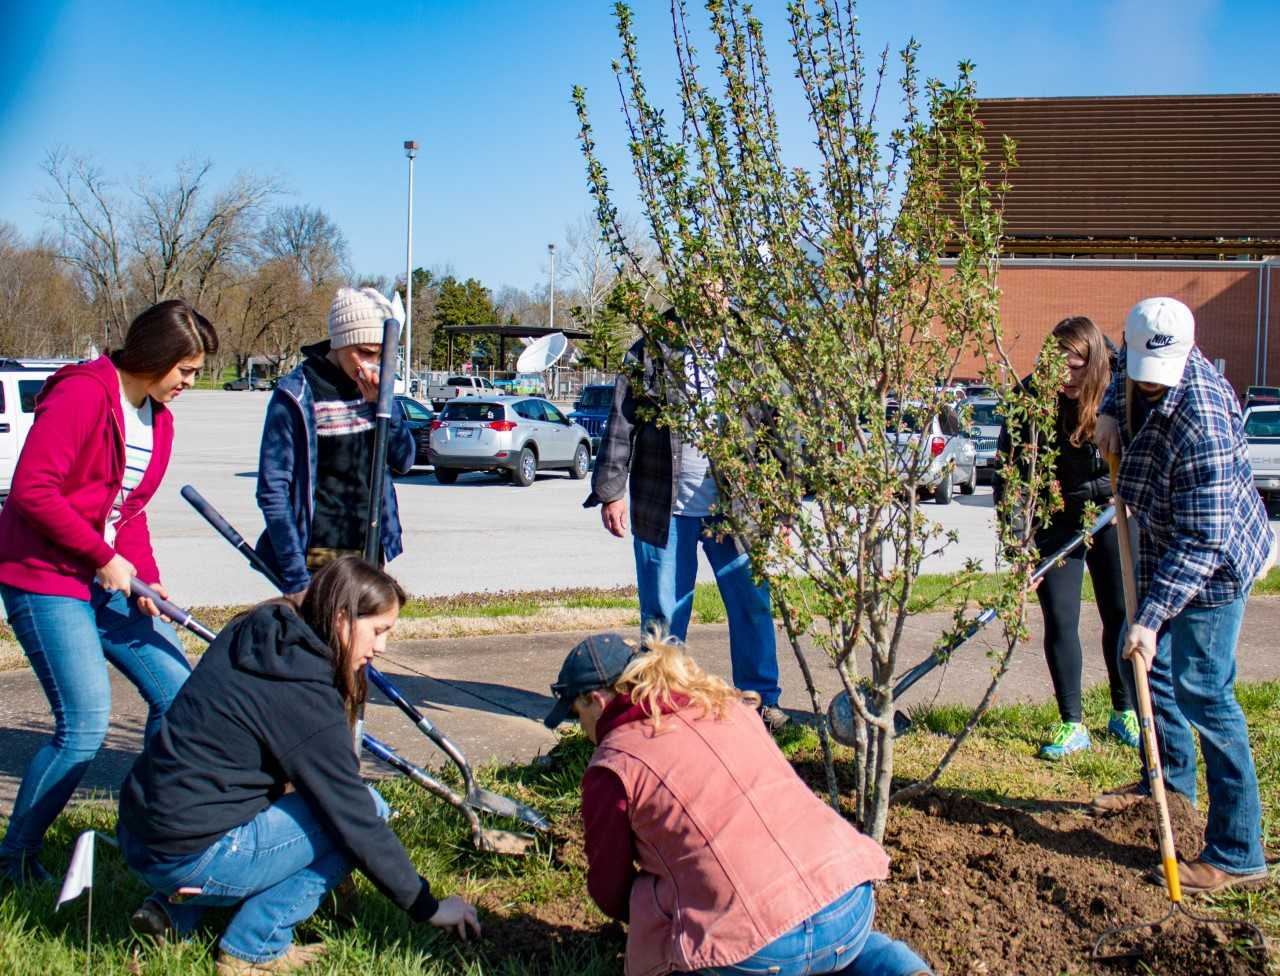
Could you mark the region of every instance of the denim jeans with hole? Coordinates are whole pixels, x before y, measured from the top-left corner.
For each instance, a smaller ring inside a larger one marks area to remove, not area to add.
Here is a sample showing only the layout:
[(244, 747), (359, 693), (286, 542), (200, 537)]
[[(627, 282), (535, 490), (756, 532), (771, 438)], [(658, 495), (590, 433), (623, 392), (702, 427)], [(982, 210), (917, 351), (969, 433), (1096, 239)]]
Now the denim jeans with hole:
[[(258, 814), (252, 821), (233, 829), (205, 850), (189, 855), (162, 855), (151, 851), (122, 826), (118, 831), (122, 854), (131, 868), (157, 892), (151, 897), (164, 908), (177, 934), (183, 938), (196, 928), (206, 907), (240, 905), (219, 942), (222, 952), (249, 962), (263, 963), (284, 955), (292, 943), (294, 927), (314, 914), (326, 895), (350, 873), (353, 865), (300, 794), (290, 793)], [(380, 816), (385, 820), (391, 812), (380, 794), (369, 788)], [(200, 889), (200, 894), (175, 901), (180, 889)]]
[(728, 618), (733, 683), (739, 690), (758, 692), (765, 706), (776, 705), (780, 694), (775, 629), (767, 584), (756, 584), (748, 555), (739, 552), (730, 537), (715, 535), (716, 520), (710, 518), (674, 515), (671, 521), (666, 547), (658, 547), (635, 538), (634, 547), (642, 628), (652, 624), (682, 641), (686, 639), (693, 603), (699, 543), (712, 567)]
[(7, 617), (51, 705), (55, 726), (53, 739), (40, 749), (27, 767), (0, 851), (0, 858), (8, 860), (33, 856), (39, 851), (48, 828), (70, 798), (106, 736), (111, 707), (111, 689), (107, 663), (111, 663), (135, 685), (150, 708), (145, 733), (149, 737), (192, 670), (170, 625), (143, 613), (121, 593), (108, 593), (94, 582), (89, 600), (37, 594), (0, 583)]
[[(1234, 693), (1236, 644), (1248, 598), (1247, 592), (1232, 603), (1213, 607), (1187, 606), (1159, 630), (1156, 659), (1149, 674), (1155, 724), (1166, 784), (1194, 802), (1196, 795), (1196, 756), (1192, 728), (1198, 731), (1210, 798), (1202, 860), (1222, 870), (1238, 874), (1252, 874), (1266, 869), (1261, 837), (1261, 802), (1245, 717)], [(1132, 686), (1132, 669), (1126, 660), (1121, 671)], [(1143, 785), (1148, 788), (1144, 749)]]
[(916, 976), (930, 973), (927, 963), (906, 945), (871, 929), (874, 916), (874, 891), (869, 882), (853, 889), (748, 958), (736, 964), (702, 971), (715, 976), (805, 976), (834, 973), (844, 976)]

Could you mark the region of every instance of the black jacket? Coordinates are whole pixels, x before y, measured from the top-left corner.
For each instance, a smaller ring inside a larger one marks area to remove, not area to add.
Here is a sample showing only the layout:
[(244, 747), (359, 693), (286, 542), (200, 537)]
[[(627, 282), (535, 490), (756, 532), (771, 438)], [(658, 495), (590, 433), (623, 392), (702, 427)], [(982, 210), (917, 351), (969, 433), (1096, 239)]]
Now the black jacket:
[[(1091, 502), (1105, 506), (1112, 495), (1108, 465), (1090, 439), (1078, 447), (1070, 442), (1078, 420), (1078, 402), (1060, 394), (1058, 398), (1057, 422), (1054, 433), (1054, 443), (1058, 451), (1054, 477), (1059, 482), (1065, 507), (1055, 514), (1048, 525), (1037, 528), (1037, 541), (1080, 530), (1086, 502)], [(998, 452), (1001, 458), (1012, 456), (1020, 464), (1022, 445), (1013, 446), (1007, 425), (1002, 427), (998, 444)], [(997, 473), (993, 487), (998, 502), (1005, 488)], [(1031, 376), (1021, 381), (1024, 387), (1031, 388)]]
[(380, 817), (361, 777), (341, 694), (335, 686), (330, 649), (289, 606), (278, 602), (264, 604), (229, 624), (213, 642), (181, 690), (121, 787), (120, 820), (132, 835), (156, 853), (173, 855), (204, 851), (232, 829), (248, 822), (282, 795), (285, 783), (292, 783), (358, 869), (419, 922), (430, 918), (439, 906), (426, 881), (419, 877), (397, 837)]

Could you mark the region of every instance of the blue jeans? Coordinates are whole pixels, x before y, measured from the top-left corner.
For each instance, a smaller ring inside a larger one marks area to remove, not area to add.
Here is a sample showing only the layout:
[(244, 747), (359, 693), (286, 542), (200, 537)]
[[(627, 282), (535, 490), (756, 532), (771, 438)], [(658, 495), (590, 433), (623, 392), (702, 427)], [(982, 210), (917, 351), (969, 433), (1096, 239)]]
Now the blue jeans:
[(874, 895), (871, 883), (864, 883), (844, 895), (748, 958), (736, 964), (703, 971), (718, 976), (809, 976), (813, 974), (839, 973), (843, 976), (914, 976), (931, 973), (926, 962), (902, 942), (892, 940), (871, 928), (874, 915)]
[(107, 661), (114, 665), (136, 686), (149, 707), (145, 734), (149, 737), (192, 670), (170, 625), (143, 613), (121, 593), (108, 593), (94, 582), (89, 601), (68, 597), (43, 595), (0, 584), (7, 617), (51, 705), (55, 726), (53, 739), (36, 754), (26, 770), (0, 851), (0, 859), (32, 858), (40, 849), (47, 829), (67, 803), (104, 740), (110, 716), (111, 692)]
[[(206, 907), (241, 904), (220, 940), (220, 948), (233, 957), (252, 962), (266, 962), (286, 954), (292, 942), (293, 928), (313, 914), (327, 894), (351, 872), (352, 866), (301, 794), (289, 793), (245, 824), (231, 830), (204, 851), (186, 855), (163, 855), (152, 852), (122, 826), (118, 830), (121, 851), (130, 867), (157, 892), (152, 897), (165, 910), (177, 934), (184, 937), (196, 928)], [(370, 788), (378, 813), (385, 821), (390, 809), (378, 793)], [(170, 900), (180, 889), (199, 888), (201, 893), (180, 902)]]
[[(1156, 658), (1149, 675), (1155, 724), (1166, 784), (1194, 802), (1196, 795), (1196, 759), (1192, 727), (1199, 733), (1210, 797), (1202, 860), (1224, 871), (1250, 875), (1266, 868), (1261, 839), (1261, 803), (1244, 714), (1234, 694), (1236, 644), (1247, 600), (1247, 593), (1230, 604), (1213, 607), (1187, 606), (1159, 630)], [(1132, 689), (1133, 673), (1127, 661), (1121, 672)], [(1143, 784), (1149, 790), (1144, 753)]]
[(714, 572), (728, 617), (733, 683), (739, 690), (758, 692), (765, 706), (777, 705), (779, 694), (775, 628), (767, 584), (756, 584), (747, 553), (739, 553), (730, 537), (704, 533), (705, 528), (715, 532), (716, 520), (709, 518), (673, 515), (665, 548), (634, 539), (642, 629), (652, 624), (682, 641), (686, 639), (693, 602), (699, 541)]

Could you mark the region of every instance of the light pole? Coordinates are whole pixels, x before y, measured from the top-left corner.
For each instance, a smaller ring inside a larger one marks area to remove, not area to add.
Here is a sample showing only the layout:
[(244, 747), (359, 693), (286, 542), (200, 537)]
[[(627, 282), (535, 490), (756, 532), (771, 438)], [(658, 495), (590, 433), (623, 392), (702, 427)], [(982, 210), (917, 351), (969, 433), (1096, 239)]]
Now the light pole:
[(549, 327), (554, 330), (555, 294), (555, 243), (547, 244), (550, 261), (550, 296)]
[(412, 275), (413, 271), (412, 254), (413, 222), (414, 161), (419, 149), (419, 142), (412, 140), (407, 140), (402, 144), (408, 161), (408, 196), (407, 221), (406, 266), (405, 338), (406, 392), (412, 395), (413, 378), (412, 335)]

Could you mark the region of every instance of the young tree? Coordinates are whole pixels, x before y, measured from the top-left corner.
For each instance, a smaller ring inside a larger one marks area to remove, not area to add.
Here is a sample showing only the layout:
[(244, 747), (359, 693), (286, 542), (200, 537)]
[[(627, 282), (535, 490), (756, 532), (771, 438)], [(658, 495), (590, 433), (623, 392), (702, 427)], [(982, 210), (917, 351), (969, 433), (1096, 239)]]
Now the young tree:
[[(937, 472), (927, 425), (948, 406), (945, 389), (963, 361), (979, 358), (992, 380), (1003, 357), (998, 316), (999, 198), (1012, 146), (989, 155), (977, 121), (972, 66), (962, 62), (954, 84), (920, 80), (913, 41), (900, 52), (902, 119), (884, 138), (878, 98), (888, 73), (888, 51), (869, 69), (859, 44), (853, 0), (797, 0), (789, 5), (791, 65), (803, 91), (819, 162), (813, 171), (785, 163), (760, 23), (740, 0), (708, 0), (706, 6), (720, 91), (708, 88), (682, 1), (672, 0), (679, 123), (671, 125), (643, 81), (630, 8), (615, 5), (622, 52), (616, 65), (631, 158), (660, 274), (645, 270), (621, 225), (605, 169), (596, 150), (583, 89), (574, 89), (589, 184), (603, 231), (623, 271), (650, 282), (671, 300), (676, 315), (658, 317), (631, 303), (671, 405), (659, 418), (710, 457), (720, 488), (725, 529), (746, 542), (758, 576), (768, 576), (784, 630), (806, 677), (815, 713), (822, 711), (805, 648), (813, 646), (836, 667), (855, 714), (855, 814), (866, 833), (883, 837), (893, 777), (893, 678), (922, 563), (951, 539), (921, 511), (920, 494)], [(1024, 521), (1002, 520), (1002, 549), (1015, 559), (997, 602), (1010, 652), (1022, 633), (1029, 565), (1027, 536), (1048, 488), (1043, 465), (1015, 476)], [(1023, 438), (1045, 420), (1044, 404), (1058, 385), (1053, 356), (1045, 356), (1045, 395), (1036, 403), (1005, 383), (1003, 411)], [(953, 581), (956, 627), (966, 620), (964, 597), (978, 567), (972, 563)], [(688, 358), (714, 379), (712, 396), (694, 396), (685, 377)], [(833, 801), (837, 784), (824, 722), (819, 722)]]

